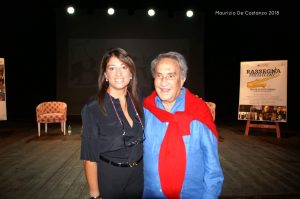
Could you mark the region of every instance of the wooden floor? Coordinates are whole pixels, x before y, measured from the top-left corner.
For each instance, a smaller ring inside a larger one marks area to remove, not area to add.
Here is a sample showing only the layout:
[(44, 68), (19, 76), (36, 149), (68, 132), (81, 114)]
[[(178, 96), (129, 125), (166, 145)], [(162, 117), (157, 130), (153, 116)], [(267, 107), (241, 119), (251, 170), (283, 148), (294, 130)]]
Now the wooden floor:
[[(53, 124), (48, 126), (48, 134), (42, 133), (41, 137), (37, 137), (37, 128), (35, 124), (18, 122), (10, 125), (0, 123), (0, 156), (0, 199), (15, 199), (19, 198), (26, 199), (85, 199), (89, 196), (83, 171), (82, 162), (79, 160), (81, 127), (80, 122), (72, 122), (72, 134), (64, 136), (59, 132), (59, 125)], [(277, 139), (275, 133), (251, 129), (248, 137), (244, 136), (244, 132), (245, 124), (241, 122), (240, 125), (233, 125), (227, 124), (217, 125), (220, 136), (225, 139), (219, 145), (219, 150), (220, 158), (225, 178), (221, 198), (225, 199), (229, 198), (242, 199), (267, 199), (276, 198), (293, 199), (300, 198), (300, 132), (293, 130), (282, 129), (282, 139)]]

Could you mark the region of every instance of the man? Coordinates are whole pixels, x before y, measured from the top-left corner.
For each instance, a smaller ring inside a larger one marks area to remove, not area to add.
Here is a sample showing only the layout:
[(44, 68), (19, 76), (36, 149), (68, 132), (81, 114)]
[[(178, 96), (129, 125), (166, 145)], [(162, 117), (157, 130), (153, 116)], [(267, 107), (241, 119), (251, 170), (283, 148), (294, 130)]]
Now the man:
[(223, 173), (220, 164), (218, 154), (218, 136), (213, 119), (207, 106), (203, 100), (190, 93), (188, 89), (183, 87), (185, 81), (188, 68), (185, 60), (183, 56), (176, 52), (168, 52), (170, 53), (161, 54), (151, 62), (151, 69), (154, 80), (155, 91), (144, 100), (145, 125), (144, 160), (144, 198), (180, 198), (195, 199), (218, 198), (222, 189), (223, 179)]

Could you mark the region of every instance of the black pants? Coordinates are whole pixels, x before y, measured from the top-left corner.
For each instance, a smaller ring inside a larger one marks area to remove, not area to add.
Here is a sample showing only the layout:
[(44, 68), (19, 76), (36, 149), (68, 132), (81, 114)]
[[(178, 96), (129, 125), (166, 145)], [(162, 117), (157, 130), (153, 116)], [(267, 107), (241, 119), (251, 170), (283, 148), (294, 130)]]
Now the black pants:
[(142, 198), (143, 192), (143, 184), (144, 186), (143, 177), (143, 160), (135, 167), (117, 167), (100, 160), (98, 164), (98, 176), (99, 188), (101, 195), (103, 199), (138, 199)]

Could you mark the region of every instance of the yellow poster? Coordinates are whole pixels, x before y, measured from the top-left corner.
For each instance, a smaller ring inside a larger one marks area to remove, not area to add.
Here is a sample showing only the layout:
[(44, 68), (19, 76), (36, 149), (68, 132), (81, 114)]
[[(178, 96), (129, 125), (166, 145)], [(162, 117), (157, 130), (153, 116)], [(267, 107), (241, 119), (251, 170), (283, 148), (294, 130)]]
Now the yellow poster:
[(240, 86), (239, 101), (238, 120), (246, 120), (278, 122), (287, 122), (287, 60), (276, 60), (272, 61), (249, 61), (241, 62), (240, 67)]
[(0, 58), (0, 120), (7, 120), (6, 105), (6, 94), (5, 77), (5, 71), (4, 58)]

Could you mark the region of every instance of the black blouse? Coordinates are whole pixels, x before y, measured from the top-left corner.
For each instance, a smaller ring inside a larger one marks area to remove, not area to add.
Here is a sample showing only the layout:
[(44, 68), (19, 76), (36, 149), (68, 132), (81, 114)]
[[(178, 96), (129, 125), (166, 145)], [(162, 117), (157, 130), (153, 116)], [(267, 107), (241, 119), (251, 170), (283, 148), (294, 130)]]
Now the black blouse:
[[(137, 116), (133, 104), (128, 94), (126, 98), (128, 108), (128, 112), (133, 121), (133, 127), (130, 126), (121, 108), (119, 99), (115, 99), (106, 93), (104, 101), (106, 113), (103, 113), (100, 109), (97, 99), (95, 99), (87, 103), (82, 109), (81, 113), (83, 129), (81, 140), (81, 151), (80, 160), (89, 160), (95, 162), (99, 162), (99, 156), (101, 155), (113, 161), (118, 162), (137, 161), (143, 154), (143, 146), (142, 142), (135, 143), (144, 139), (143, 128), (138, 117)], [(121, 124), (115, 111), (114, 106), (123, 124)], [(125, 135), (122, 134), (125, 130)], [(141, 119), (143, 123), (143, 118), (141, 118)], [(112, 101), (114, 105), (113, 107)]]

